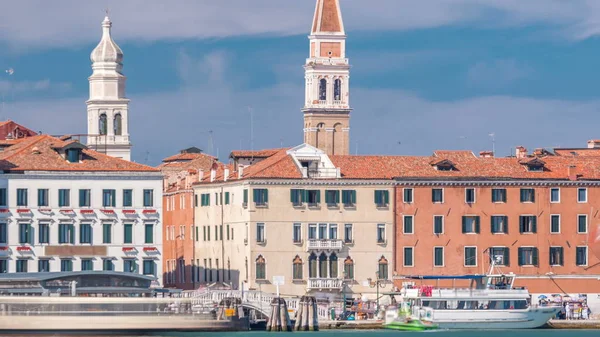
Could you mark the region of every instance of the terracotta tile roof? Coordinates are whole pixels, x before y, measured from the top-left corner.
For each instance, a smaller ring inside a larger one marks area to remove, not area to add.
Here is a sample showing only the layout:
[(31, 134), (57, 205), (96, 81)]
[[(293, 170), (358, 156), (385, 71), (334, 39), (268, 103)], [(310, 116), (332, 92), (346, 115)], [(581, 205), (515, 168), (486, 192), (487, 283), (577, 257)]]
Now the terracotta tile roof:
[(588, 157), (578, 159), (557, 156), (545, 158), (545, 170), (538, 172), (528, 171), (517, 158), (479, 158), (475, 157), (459, 159), (454, 159), (455, 171), (439, 171), (430, 165), (431, 157), (372, 156), (330, 156), (335, 166), (341, 168), (342, 178), (351, 179), (388, 179), (396, 177), (402, 179), (569, 179), (569, 166), (576, 166), (573, 172), (581, 177), (579, 179), (600, 180), (600, 158)]
[(73, 141), (63, 141), (58, 138), (47, 135), (39, 135), (26, 138), (0, 152), (0, 169), (7, 171), (80, 171), (123, 171), (146, 172), (158, 172), (157, 169), (147, 166), (112, 157), (86, 148), (82, 149), (83, 159), (80, 163), (69, 163), (56, 149), (71, 145)]
[(12, 138), (20, 138), (29, 137), (37, 135), (37, 132), (31, 130), (11, 120), (9, 120), (0, 122), (0, 140), (6, 140), (9, 134), (10, 134)]
[(257, 158), (266, 158), (271, 156), (277, 153), (282, 150), (287, 150), (290, 148), (279, 148), (275, 149), (252, 150), (240, 150), (232, 151), (229, 157), (233, 159), (238, 158), (248, 158), (252, 157)]
[(201, 153), (180, 153), (163, 159), (163, 163), (173, 162), (180, 161), (189, 161), (200, 158), (209, 157), (216, 159), (216, 157)]
[(341, 17), (339, 11), (339, 0), (317, 0), (314, 18), (313, 21), (312, 32), (313, 34), (323, 32), (339, 32), (343, 33), (343, 26), (341, 21)]
[[(468, 179), (481, 180), (525, 180), (529, 179), (540, 180), (567, 180), (575, 176), (582, 180), (600, 180), (600, 156), (545, 156), (543, 160), (536, 157), (519, 158), (513, 157), (502, 158), (492, 157), (476, 157), (471, 151), (437, 151), (431, 156), (351, 156), (345, 155), (329, 156), (334, 166), (340, 168), (342, 179), (376, 179), (380, 180), (401, 179), (414, 180), (418, 179), (433, 180), (457, 179), (462, 180)], [(244, 168), (242, 179), (302, 179), (302, 175), (291, 156), (287, 154), (287, 150), (283, 149), (257, 163)], [(220, 164), (217, 169), (216, 181), (222, 181), (224, 168), (229, 167), (229, 175), (228, 180), (238, 180), (238, 173), (233, 170), (233, 166)], [(452, 162), (454, 170), (449, 171), (440, 171), (432, 163)], [(544, 171), (530, 171), (526, 164), (535, 164), (544, 163)], [(210, 182), (210, 173), (204, 175), (203, 183)]]
[(600, 156), (600, 148), (575, 148), (571, 149), (565, 148), (556, 148), (555, 150), (554, 148), (554, 153), (559, 156), (567, 156), (571, 157), (576, 156)]

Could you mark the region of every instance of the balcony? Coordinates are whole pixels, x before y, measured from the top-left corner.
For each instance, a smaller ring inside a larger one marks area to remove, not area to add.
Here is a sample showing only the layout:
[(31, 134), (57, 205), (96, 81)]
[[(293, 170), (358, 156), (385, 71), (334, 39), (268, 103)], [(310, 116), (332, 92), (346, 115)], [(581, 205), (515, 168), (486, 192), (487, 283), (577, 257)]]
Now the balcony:
[(341, 290), (343, 286), (343, 279), (321, 278), (308, 278), (307, 290)]
[(344, 65), (349, 65), (349, 59), (347, 58), (323, 58), (319, 57), (317, 58), (310, 58), (306, 60), (306, 64), (309, 66), (316, 65), (337, 65), (341, 66)]
[(326, 239), (320, 240), (316, 240), (312, 239), (307, 241), (307, 251), (316, 250), (334, 250), (338, 251), (342, 249), (343, 248), (343, 244), (342, 240), (330, 240)]
[(341, 178), (341, 172), (339, 168), (310, 168), (302, 167), (302, 173), (304, 178), (322, 179)]

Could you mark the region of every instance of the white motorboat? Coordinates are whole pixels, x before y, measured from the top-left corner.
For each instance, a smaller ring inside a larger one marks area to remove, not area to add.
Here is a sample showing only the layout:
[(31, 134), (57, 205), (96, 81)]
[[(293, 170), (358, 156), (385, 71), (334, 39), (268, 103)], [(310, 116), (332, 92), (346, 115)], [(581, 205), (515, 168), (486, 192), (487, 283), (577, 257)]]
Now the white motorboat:
[[(412, 316), (431, 321), (442, 329), (525, 329), (542, 327), (561, 310), (561, 306), (539, 306), (531, 304), (531, 296), (527, 289), (513, 287), (516, 275), (512, 274), (493, 274), (494, 267), (493, 262), (488, 275), (440, 276), (408, 276), (403, 278), (414, 281), (405, 283), (405, 287), (398, 293), (391, 293), (392, 297), (400, 296), (400, 305), (389, 309), (386, 313), (386, 323), (392, 322), (400, 315), (402, 310), (409, 310)], [(467, 288), (442, 288), (435, 286), (411, 286), (415, 280), (420, 280), (439, 283), (440, 280), (455, 280), (470, 281), (471, 286)]]

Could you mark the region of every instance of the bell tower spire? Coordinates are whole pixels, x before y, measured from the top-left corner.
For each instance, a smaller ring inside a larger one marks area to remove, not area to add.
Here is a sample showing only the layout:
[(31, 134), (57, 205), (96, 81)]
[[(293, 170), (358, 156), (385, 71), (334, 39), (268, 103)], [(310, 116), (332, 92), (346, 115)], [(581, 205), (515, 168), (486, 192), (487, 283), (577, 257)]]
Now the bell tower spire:
[(87, 102), (88, 128), (87, 145), (97, 151), (115, 157), (130, 160), (131, 145), (128, 130), (128, 113), (129, 99), (125, 97), (126, 79), (122, 72), (123, 64), (123, 52), (114, 41), (111, 34), (112, 23), (109, 18), (108, 12), (102, 23), (102, 36), (98, 45), (92, 52), (90, 57), (93, 72), (89, 79), (90, 96)]
[(310, 57), (306, 60), (305, 69), (305, 104), (303, 109), (304, 117), (304, 142), (320, 149), (331, 155), (345, 155), (349, 154), (350, 141), (349, 136), (350, 109), (349, 98), (349, 88), (350, 68), (349, 61), (346, 57), (346, 37), (339, 0), (317, 0), (310, 38)]

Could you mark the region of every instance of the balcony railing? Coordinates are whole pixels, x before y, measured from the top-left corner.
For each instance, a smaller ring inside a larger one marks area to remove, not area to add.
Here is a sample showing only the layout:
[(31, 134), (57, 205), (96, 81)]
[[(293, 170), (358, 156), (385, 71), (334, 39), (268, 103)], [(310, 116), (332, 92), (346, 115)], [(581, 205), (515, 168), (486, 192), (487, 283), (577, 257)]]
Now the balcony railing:
[(343, 279), (323, 278), (308, 278), (308, 284), (307, 288), (315, 290), (338, 290), (342, 289), (343, 283)]
[(340, 250), (343, 248), (343, 244), (342, 240), (327, 240), (329, 239), (317, 240), (313, 239), (307, 241), (307, 250)]
[(348, 65), (349, 63), (349, 59), (347, 58), (310, 58), (306, 60), (308, 65), (314, 64), (325, 65)]
[(308, 169), (305, 167), (302, 168), (303, 177), (308, 178), (313, 178), (317, 179), (322, 178), (340, 178), (341, 176), (341, 172), (339, 168), (312, 168)]

